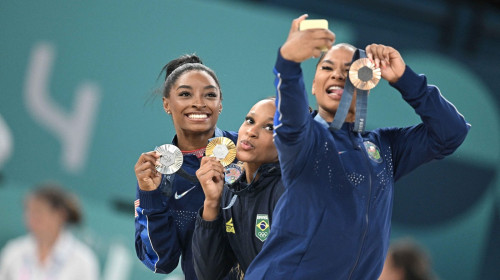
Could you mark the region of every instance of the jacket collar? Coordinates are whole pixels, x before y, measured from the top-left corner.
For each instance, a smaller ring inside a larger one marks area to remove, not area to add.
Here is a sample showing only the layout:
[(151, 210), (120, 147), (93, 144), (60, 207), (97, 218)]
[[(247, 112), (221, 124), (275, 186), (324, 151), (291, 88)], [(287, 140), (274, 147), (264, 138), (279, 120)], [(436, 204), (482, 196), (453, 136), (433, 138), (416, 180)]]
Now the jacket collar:
[[(315, 121), (322, 125), (324, 128), (329, 129), (330, 125), (330, 123), (329, 123), (320, 116), (317, 110), (316, 110), (311, 113), (311, 114)], [(344, 122), (342, 126), (341, 130), (346, 130), (351, 131), (354, 125), (354, 123), (346, 122)]]
[(268, 185), (271, 180), (278, 176), (281, 177), (281, 169), (278, 161), (271, 163), (267, 163), (260, 166), (257, 172), (259, 176), (257, 180), (254, 179), (250, 184), (246, 183), (246, 176), (244, 171), (242, 174), (233, 184), (227, 185), (229, 189), (232, 193), (240, 196), (263, 189)]
[[(209, 139), (209, 143), (213, 138), (218, 137), (223, 137), (224, 135), (223, 131), (220, 128), (216, 127), (215, 130), (214, 135), (213, 137)], [(176, 146), (178, 146), (178, 142), (177, 135), (175, 135), (172, 140), (171, 143)]]

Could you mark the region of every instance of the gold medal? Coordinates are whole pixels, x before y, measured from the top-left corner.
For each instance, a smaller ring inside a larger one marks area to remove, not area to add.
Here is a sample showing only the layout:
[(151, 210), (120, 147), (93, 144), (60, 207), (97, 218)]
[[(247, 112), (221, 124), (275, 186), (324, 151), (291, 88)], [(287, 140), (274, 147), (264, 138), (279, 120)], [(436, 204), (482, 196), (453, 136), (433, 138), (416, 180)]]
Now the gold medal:
[(155, 167), (157, 171), (163, 174), (172, 174), (176, 172), (181, 168), (183, 161), (183, 157), (182, 153), (179, 148), (174, 145), (169, 144), (165, 144), (161, 146), (154, 149), (161, 155), (159, 159), (160, 164)]
[(218, 159), (224, 167), (228, 165), (233, 162), (236, 156), (236, 147), (234, 143), (231, 139), (224, 137), (216, 137), (208, 143), (207, 147), (205, 152), (206, 156), (212, 156)]
[(377, 85), (380, 80), (381, 76), (381, 72), (380, 68), (375, 68), (375, 65), (367, 58), (361, 58), (353, 62), (349, 71), (349, 78), (352, 84), (357, 88), (363, 90), (369, 90), (373, 88)]

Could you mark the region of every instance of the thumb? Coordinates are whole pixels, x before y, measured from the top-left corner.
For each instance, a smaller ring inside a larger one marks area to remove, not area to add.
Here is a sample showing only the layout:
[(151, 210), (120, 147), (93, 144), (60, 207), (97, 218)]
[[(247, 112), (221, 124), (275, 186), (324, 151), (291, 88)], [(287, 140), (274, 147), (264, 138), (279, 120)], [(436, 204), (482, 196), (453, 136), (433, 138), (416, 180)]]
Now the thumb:
[(298, 31), (299, 29), (300, 23), (308, 17), (308, 14), (304, 14), (299, 17), (293, 20), (290, 32)]

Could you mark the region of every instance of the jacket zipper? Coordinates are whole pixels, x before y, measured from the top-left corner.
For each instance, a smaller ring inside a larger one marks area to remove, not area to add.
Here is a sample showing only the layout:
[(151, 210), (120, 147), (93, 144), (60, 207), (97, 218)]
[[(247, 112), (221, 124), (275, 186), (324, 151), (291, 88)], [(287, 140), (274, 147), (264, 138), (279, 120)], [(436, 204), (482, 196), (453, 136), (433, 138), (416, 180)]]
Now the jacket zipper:
[(361, 242), (361, 245), (359, 249), (355, 264), (352, 268), (348, 278), (350, 280), (354, 272), (357, 267), (364, 245), (365, 240), (367, 232), (369, 228), (369, 213), (371, 197), (372, 180), (371, 176), (372, 172), (370, 162), (366, 154), (366, 149), (362, 149), (361, 146), (357, 145), (358, 149), (360, 149), (364, 156), (368, 167), (369, 174), (368, 178), (369, 182), (369, 190), (367, 199), (365, 216), (366, 226), (365, 230), (364, 230)]

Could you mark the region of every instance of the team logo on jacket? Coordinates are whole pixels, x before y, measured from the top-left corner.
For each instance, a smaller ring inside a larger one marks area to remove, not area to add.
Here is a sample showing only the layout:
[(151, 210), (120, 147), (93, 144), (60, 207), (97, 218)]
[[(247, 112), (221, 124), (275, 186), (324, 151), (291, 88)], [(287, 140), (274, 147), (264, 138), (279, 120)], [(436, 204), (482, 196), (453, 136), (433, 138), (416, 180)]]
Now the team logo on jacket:
[(255, 236), (263, 242), (266, 240), (270, 232), (269, 219), (267, 214), (257, 214), (256, 219)]
[(243, 169), (241, 164), (240, 163), (236, 164), (235, 163), (231, 163), (226, 167), (225, 176), (225, 182), (229, 184), (233, 184), (241, 175), (243, 173)]
[(381, 163), (382, 161), (382, 157), (381, 157), (379, 148), (376, 145), (369, 141), (364, 141), (363, 143), (368, 154), (369, 158), (377, 163)]
[(235, 234), (234, 224), (233, 226), (232, 218), (230, 218), (230, 219), (226, 224), (226, 232)]

